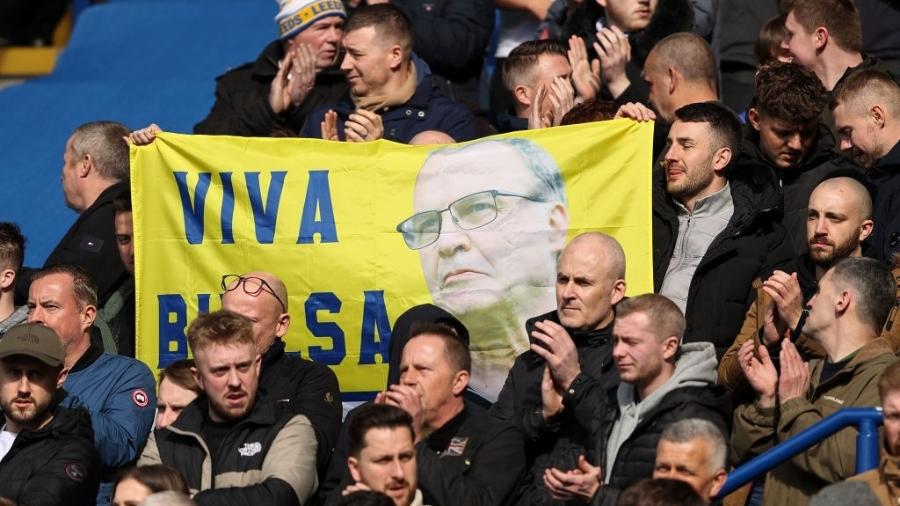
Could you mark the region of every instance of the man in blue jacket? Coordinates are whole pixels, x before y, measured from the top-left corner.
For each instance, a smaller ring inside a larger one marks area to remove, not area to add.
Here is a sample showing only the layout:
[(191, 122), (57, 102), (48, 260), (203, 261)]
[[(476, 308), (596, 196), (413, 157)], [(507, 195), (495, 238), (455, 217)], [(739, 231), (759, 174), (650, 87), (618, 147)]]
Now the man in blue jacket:
[(430, 77), (431, 71), (423, 61), (413, 57), (413, 29), (407, 17), (397, 8), (388, 4), (360, 7), (347, 21), (342, 42), (346, 52), (340, 67), (346, 74), (351, 90), (338, 103), (321, 107), (310, 113), (299, 135), (304, 137), (361, 142), (383, 138), (407, 144), (417, 133), (428, 130), (436, 130), (447, 134), (458, 142), (476, 138), (475, 119), (465, 106), (436, 93), (433, 88)]
[(103, 473), (97, 504), (108, 504), (112, 486), (112, 477), (116, 470), (135, 460), (148, 437), (153, 421), (156, 402), (154, 377), (148, 367), (137, 360), (104, 352), (98, 335), (92, 335), (93, 324), (97, 311), (97, 295), (91, 280), (81, 268), (69, 265), (59, 265), (39, 271), (33, 278), (28, 297), (29, 322), (47, 326), (56, 332), (65, 349), (65, 367), (69, 372), (64, 387), (64, 398), (59, 405), (66, 407), (83, 407), (90, 413), (94, 434), (94, 441), (99, 451)]

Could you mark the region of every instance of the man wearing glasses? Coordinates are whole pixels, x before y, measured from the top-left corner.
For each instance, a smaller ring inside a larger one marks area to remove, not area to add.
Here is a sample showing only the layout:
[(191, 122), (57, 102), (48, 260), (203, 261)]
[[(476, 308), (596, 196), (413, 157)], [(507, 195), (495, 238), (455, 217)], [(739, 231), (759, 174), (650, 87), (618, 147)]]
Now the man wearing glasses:
[(466, 146), (438, 149), (428, 156), (418, 175), (414, 192), (414, 215), (397, 225), (408, 247), (419, 252), (424, 275), (435, 304), (451, 312), (465, 324), (471, 333), (472, 371), (471, 388), (487, 400), (494, 401), (517, 355), (528, 349), (529, 342), (524, 323), (531, 316), (544, 313), (555, 307), (554, 293), (556, 260), (564, 244), (568, 225), (565, 190), (558, 166), (547, 152), (530, 141), (519, 139), (502, 139), (474, 143)]
[(224, 291), (222, 307), (248, 318), (252, 324), (253, 338), (262, 357), (259, 385), (279, 407), (296, 414), (305, 415), (313, 425), (317, 440), (317, 468), (321, 477), (327, 469), (328, 460), (340, 429), (342, 410), (339, 386), (336, 376), (327, 366), (285, 353), (285, 343), (282, 339), (288, 332), (291, 320), (288, 311), (288, 295), (284, 283), (276, 276), (267, 272), (252, 272), (242, 275), (228, 274), (223, 276), (221, 287)]

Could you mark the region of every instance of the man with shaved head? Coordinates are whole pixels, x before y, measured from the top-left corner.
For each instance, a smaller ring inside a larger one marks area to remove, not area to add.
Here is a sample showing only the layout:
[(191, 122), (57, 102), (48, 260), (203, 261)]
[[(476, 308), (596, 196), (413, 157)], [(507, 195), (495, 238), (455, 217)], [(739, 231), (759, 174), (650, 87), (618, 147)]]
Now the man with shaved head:
[[(667, 36), (655, 45), (646, 59), (642, 75), (649, 92), (649, 101), (660, 121), (655, 124), (653, 152), (654, 160), (658, 159), (665, 146), (668, 126), (676, 120), (675, 111), (689, 104), (718, 101), (717, 66), (714, 55), (708, 43), (701, 36), (688, 32), (681, 32)], [(620, 110), (618, 117), (622, 116), (637, 120), (645, 119), (632, 112), (636, 109), (646, 110), (642, 104), (625, 104)]]
[(751, 394), (737, 360), (741, 347), (747, 340), (754, 340), (758, 347), (760, 334), (765, 342), (774, 351), (785, 337), (792, 337), (805, 357), (823, 355), (820, 348), (800, 334), (806, 301), (812, 296), (825, 272), (837, 262), (848, 257), (861, 256), (861, 244), (872, 234), (874, 224), (871, 218), (872, 201), (868, 191), (858, 180), (848, 177), (835, 177), (821, 182), (813, 191), (808, 201), (807, 226), (808, 253), (800, 259), (798, 272), (775, 271), (766, 281), (757, 280), (754, 284), (757, 290), (756, 302), (750, 306), (739, 334), (719, 363), (719, 382), (730, 387), (738, 394)]
[(814, 73), (793, 62), (781, 62), (776, 60), (761, 66), (756, 73), (756, 89), (747, 113), (748, 123), (744, 125), (742, 150), (736, 161), (736, 170), (743, 171), (750, 166), (762, 168), (774, 177), (784, 197), (781, 221), (793, 246), (794, 253), (799, 256), (806, 252), (806, 205), (812, 191), (819, 182), (834, 175), (859, 170), (847, 158), (835, 153), (834, 138), (826, 125), (820, 122), (820, 117), (827, 107), (830, 96)]
[(284, 284), (276, 275), (266, 272), (253, 272), (241, 275), (227, 274), (222, 279), (223, 298), (222, 307), (248, 318), (252, 325), (253, 338), (262, 357), (259, 385), (280, 408), (293, 413), (305, 415), (313, 425), (317, 439), (317, 467), (321, 477), (326, 470), (329, 458), (340, 429), (342, 410), (339, 386), (335, 374), (326, 366), (285, 352), (285, 343), (282, 339), (288, 332), (291, 319), (288, 310), (288, 293)]
[(546, 469), (553, 467), (569, 469), (575, 466), (578, 456), (593, 446), (590, 428), (578, 422), (576, 411), (593, 412), (597, 396), (583, 396), (582, 387), (585, 383), (599, 384), (604, 390), (618, 383), (618, 375), (612, 361), (612, 325), (615, 317), (613, 308), (625, 295), (625, 254), (618, 242), (610, 236), (595, 231), (576, 236), (564, 249), (558, 261), (556, 272), (556, 310), (530, 319), (526, 324), (531, 340), (531, 348), (517, 357), (492, 412), (497, 417), (513, 421), (523, 429), (527, 443), (527, 474), (522, 484), (521, 497), (528, 497), (536, 504), (551, 500), (542, 477)]
[(877, 189), (873, 214), (876, 224), (871, 238), (865, 248), (865, 254), (889, 263), (894, 255), (900, 251), (900, 87), (888, 74), (874, 70), (865, 70), (854, 73), (847, 78), (836, 88), (832, 105), (836, 128), (840, 136), (839, 147), (866, 168), (869, 179)]
[(718, 100), (717, 83), (717, 67), (713, 53), (708, 43), (695, 33), (682, 32), (670, 35), (656, 44), (646, 59), (643, 74), (644, 80), (649, 89), (649, 98), (660, 119), (667, 123), (672, 123), (675, 119), (675, 111), (685, 105), (701, 102), (712, 102)]

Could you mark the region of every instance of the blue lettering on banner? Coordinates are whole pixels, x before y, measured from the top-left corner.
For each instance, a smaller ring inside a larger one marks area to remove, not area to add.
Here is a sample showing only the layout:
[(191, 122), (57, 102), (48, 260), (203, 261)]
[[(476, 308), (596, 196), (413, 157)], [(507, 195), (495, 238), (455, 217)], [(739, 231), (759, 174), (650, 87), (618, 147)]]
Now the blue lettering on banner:
[(271, 172), (271, 179), (268, 190), (265, 204), (262, 203), (259, 179), (260, 172), (247, 172), (245, 176), (252, 210), (254, 218), (256, 237), (259, 244), (270, 244), (274, 242), (275, 228), (281, 194), (287, 172), (283, 171)]
[(202, 243), (204, 232), (204, 220), (205, 200), (209, 189), (211, 177), (211, 173), (200, 173), (194, 190), (193, 205), (187, 182), (187, 172), (175, 172), (174, 175), (181, 199), (184, 220), (186, 237), (189, 244), (198, 244)]
[[(304, 305), (306, 326), (314, 338), (325, 338), (331, 340), (331, 346), (309, 346), (309, 359), (328, 365), (340, 365), (346, 357), (346, 343), (344, 330), (334, 321), (320, 321), (319, 313), (323, 311), (333, 315), (339, 314), (342, 307), (342, 300), (334, 292), (315, 292), (308, 295)], [(182, 294), (158, 294), (158, 361), (157, 368), (162, 369), (188, 356), (186, 329), (189, 323), (187, 301)], [(388, 363), (392, 329), (382, 290), (365, 290), (363, 312), (361, 322), (359, 365), (376, 365), (376, 356), (380, 356), (380, 364)], [(198, 314), (209, 313), (212, 294), (199, 292), (196, 296)], [(219, 305), (223, 294), (219, 293)]]
[[(391, 332), (390, 323), (385, 304), (383, 290), (364, 292), (364, 307), (362, 320), (359, 364), (375, 364), (375, 356), (380, 354), (382, 363), (387, 363), (389, 358)], [(379, 338), (376, 342), (375, 335), (376, 327)]]
[[(302, 212), (298, 244), (310, 244), (314, 242), (313, 235), (319, 234), (321, 243), (331, 243), (338, 242), (336, 226), (330, 192), (330, 188), (327, 170), (309, 171), (309, 179), (306, 196)], [(316, 219), (318, 209), (319, 220)]]
[[(159, 333), (158, 340), (159, 352), (157, 369), (162, 369), (176, 361), (187, 358), (188, 354), (188, 348), (185, 330), (188, 325), (187, 312), (187, 303), (181, 294), (161, 294), (157, 296), (159, 307)], [(211, 294), (197, 294), (198, 311), (200, 314), (209, 313)]]
[(311, 293), (305, 303), (305, 314), (307, 327), (313, 336), (331, 338), (332, 346), (330, 350), (319, 346), (309, 346), (309, 355), (312, 360), (329, 365), (336, 365), (342, 362), (346, 354), (345, 338), (343, 330), (334, 322), (319, 322), (318, 317), (318, 311), (325, 311), (332, 314), (339, 313), (343, 302), (332, 292)]
[[(159, 336), (158, 341), (159, 351), (157, 368), (162, 369), (176, 361), (187, 357), (187, 340), (184, 332), (187, 325), (187, 305), (182, 296), (177, 294), (159, 294), (158, 298), (159, 310)], [(175, 343), (174, 347), (170, 343)]]
[(232, 181), (232, 175), (229, 171), (220, 173), (223, 189), (223, 200), (221, 210), (221, 218), (222, 244), (234, 244), (234, 240), (232, 224), (233, 220), (235, 196)]
[[(319, 243), (338, 243), (338, 238), (327, 170), (314, 170), (309, 172), (309, 179), (300, 222), (297, 244), (311, 244), (315, 242), (315, 234), (319, 235)], [(270, 181), (264, 202), (260, 185), (260, 172), (246, 172), (245, 177), (250, 205), (254, 220), (256, 242), (260, 244), (270, 244), (274, 242), (279, 209), (287, 171), (272, 171), (270, 175)], [(188, 172), (173, 172), (180, 197), (186, 239), (189, 245), (203, 244), (205, 230), (204, 219), (208, 194), (212, 179), (212, 173), (199, 173), (195, 186), (191, 189), (188, 183)], [(235, 192), (232, 172), (219, 172), (222, 188), (222, 199), (220, 205), (221, 244), (235, 244), (233, 222), (235, 210)]]

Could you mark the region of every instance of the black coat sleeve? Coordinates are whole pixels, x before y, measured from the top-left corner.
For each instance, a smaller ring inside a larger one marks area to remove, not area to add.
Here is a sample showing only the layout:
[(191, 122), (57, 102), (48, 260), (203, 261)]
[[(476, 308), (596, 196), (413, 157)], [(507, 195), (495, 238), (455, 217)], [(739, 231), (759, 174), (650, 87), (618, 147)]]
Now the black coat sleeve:
[[(261, 84), (252, 82), (249, 68), (236, 70), (219, 78), (216, 85), (215, 102), (206, 118), (195, 125), (193, 130), (194, 134), (208, 134), (250, 136), (269, 136), (280, 124), (277, 116), (269, 105), (267, 91)], [(248, 82), (239, 83), (240, 79)]]
[[(294, 396), (297, 412), (306, 416), (310, 421), (314, 429), (318, 443), (317, 452), (317, 468), (325, 471), (341, 430), (342, 410), (341, 397), (338, 381), (333, 371), (325, 365), (310, 361), (303, 361), (309, 369)], [(320, 470), (320, 477), (324, 474)]]
[(414, 27), (414, 51), (438, 72), (459, 72), (473, 66), (473, 61), (479, 69), (480, 63), (490, 39), (494, 24), (494, 3), (489, 0), (447, 0), (440, 3), (442, 8), (426, 9), (422, 2), (411, 0), (393, 0), (391, 3), (401, 9), (410, 19)]
[(461, 473), (447, 469), (454, 464), (449, 458), (440, 456), (425, 444), (420, 443), (417, 453), (417, 471), (419, 486), (426, 498), (431, 498), (436, 505), (447, 505), (492, 506), (505, 504), (513, 493), (524, 470), (525, 460), (524, 446), (521, 434), (516, 427), (510, 424), (504, 424), (499, 432), (483, 436), (487, 439), (478, 450), (476, 454), (467, 460), (467, 468)]
[(525, 366), (521, 359), (517, 359), (506, 380), (498, 396), (497, 401), (490, 407), (490, 415), (498, 419), (515, 423), (522, 432), (525, 442), (530, 443), (538, 442), (548, 435), (558, 430), (560, 424), (546, 421), (541, 413), (542, 405), (526, 406), (522, 405), (519, 391), (525, 388), (522, 384), (526, 373)]
[[(99, 300), (102, 305), (115, 290), (128, 276), (119, 256), (115, 234), (115, 211), (107, 192), (127, 191), (127, 185), (119, 184), (107, 190), (97, 198), (105, 200), (87, 209), (79, 218), (48, 257), (45, 263), (45, 267), (62, 264), (70, 264), (82, 267), (89, 275), (96, 286)], [(22, 285), (30, 284), (31, 271), (25, 277), (29, 280)], [(26, 296), (28, 287), (23, 285)]]
[(210, 489), (200, 492), (193, 497), (194, 502), (199, 506), (252, 506), (261, 505), (274, 506), (290, 504), (299, 504), (298, 500), (294, 491), (288, 483), (278, 478), (270, 478), (259, 484), (245, 487), (232, 487), (216, 489)]
[(571, 411), (572, 415), (581, 427), (588, 433), (595, 429), (597, 415), (605, 407), (607, 393), (602, 387), (601, 383), (591, 376), (582, 372), (575, 379), (571, 384), (569, 390), (564, 393), (563, 400), (564, 409)]
[(21, 506), (56, 506), (64, 504), (79, 505), (90, 505), (95, 503), (100, 480), (100, 463), (98, 453), (88, 439), (68, 442), (61, 446), (57, 454), (34, 474), (21, 490), (16, 503)]

